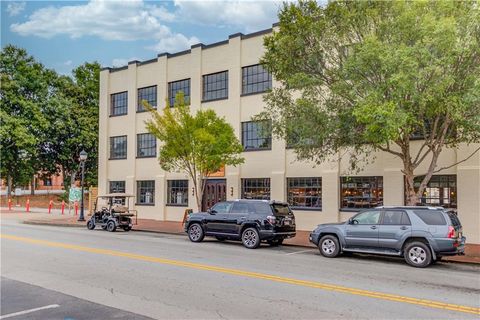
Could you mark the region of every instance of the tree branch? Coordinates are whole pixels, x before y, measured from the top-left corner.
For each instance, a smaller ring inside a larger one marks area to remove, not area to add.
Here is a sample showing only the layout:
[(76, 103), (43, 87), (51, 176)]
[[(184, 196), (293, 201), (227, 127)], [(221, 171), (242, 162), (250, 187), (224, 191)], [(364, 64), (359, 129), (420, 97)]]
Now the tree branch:
[(442, 167), (437, 170), (433, 171), (433, 173), (437, 173), (444, 170), (448, 169), (455, 166), (468, 160), (475, 155), (475, 153), (479, 152), (480, 151), (480, 147), (477, 148), (477, 149), (466, 158), (451, 165), (450, 166)]

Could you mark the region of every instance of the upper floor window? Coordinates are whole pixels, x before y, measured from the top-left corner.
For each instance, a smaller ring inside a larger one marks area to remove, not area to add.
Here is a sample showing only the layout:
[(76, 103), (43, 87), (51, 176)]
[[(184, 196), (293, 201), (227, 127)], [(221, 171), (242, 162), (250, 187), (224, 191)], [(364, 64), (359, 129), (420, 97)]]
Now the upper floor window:
[(118, 136), (114, 137), (110, 137), (110, 159), (126, 159), (127, 157), (127, 136)]
[[(109, 193), (125, 193), (126, 189), (125, 185), (125, 181), (110, 181), (109, 184)], [(121, 197), (117, 198), (114, 198), (113, 201), (115, 203), (120, 203), (124, 205), (125, 203), (125, 197)]]
[(185, 80), (181, 80), (168, 83), (168, 96), (170, 107), (173, 107), (175, 102), (175, 97), (178, 92), (182, 91), (184, 95), (185, 103), (188, 104), (190, 103), (190, 79), (183, 79)]
[(139, 88), (138, 91), (137, 108), (137, 112), (141, 112), (145, 110), (143, 103), (144, 99), (148, 104), (154, 108), (158, 107), (157, 106), (157, 86), (149, 86), (151, 87)]
[(137, 157), (155, 157), (156, 155), (156, 140), (155, 136), (149, 133), (144, 133), (146, 134), (137, 134)]
[(341, 209), (357, 209), (377, 207), (383, 205), (383, 177), (379, 176), (373, 176), (369, 177), (340, 177), (341, 189)]
[(128, 101), (128, 94), (126, 90), (125, 92), (115, 93), (116, 94), (111, 94), (111, 104), (110, 115), (113, 116), (126, 115), (127, 113)]
[(203, 101), (207, 101), (228, 98), (228, 71), (224, 71), (222, 72), (216, 73), (203, 76)]
[[(433, 175), (427, 185), (425, 189), (418, 205), (441, 206), (451, 208), (457, 208), (457, 196), (456, 175)], [(416, 191), (417, 191), (424, 177), (420, 176), (414, 179), (414, 187)]]
[(271, 121), (251, 121), (249, 122), (242, 122), (242, 143), (245, 150), (267, 150), (271, 149), (272, 142)]
[(242, 199), (251, 199), (266, 200), (270, 200), (270, 178), (248, 178), (246, 179), (242, 179)]
[(244, 95), (264, 92), (272, 88), (272, 76), (268, 71), (264, 69), (262, 65), (258, 64), (259, 65), (248, 66), (242, 68), (242, 94)]
[(298, 208), (313, 209), (322, 210), (322, 184), (321, 177), (302, 177), (300, 178), (287, 178), (287, 202), (294, 208)]

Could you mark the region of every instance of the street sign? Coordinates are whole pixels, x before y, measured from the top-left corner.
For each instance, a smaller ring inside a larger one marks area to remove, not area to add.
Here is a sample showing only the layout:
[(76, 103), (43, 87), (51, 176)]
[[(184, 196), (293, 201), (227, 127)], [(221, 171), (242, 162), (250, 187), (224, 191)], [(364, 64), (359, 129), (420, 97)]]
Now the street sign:
[(71, 187), (69, 193), (69, 202), (81, 201), (81, 188), (75, 187)]

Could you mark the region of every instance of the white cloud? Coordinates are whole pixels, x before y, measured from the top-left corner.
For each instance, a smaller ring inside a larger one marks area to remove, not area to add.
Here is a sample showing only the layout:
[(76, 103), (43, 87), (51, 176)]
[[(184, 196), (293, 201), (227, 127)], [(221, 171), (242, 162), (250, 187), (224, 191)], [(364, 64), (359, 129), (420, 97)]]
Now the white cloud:
[[(153, 47), (160, 51), (175, 51), (185, 49), (184, 45), (199, 41), (195, 37), (189, 38), (183, 35), (173, 32), (163, 23), (174, 20), (174, 15), (162, 6), (146, 3), (141, 0), (121, 1), (93, 0), (84, 5), (52, 6), (42, 8), (32, 13), (26, 22), (12, 24), (10, 27), (12, 31), (24, 36), (31, 35), (45, 38), (49, 38), (59, 35), (66, 35), (72, 38), (79, 38), (85, 36), (93, 36), (108, 40), (132, 41), (137, 40), (155, 40), (158, 44)], [(179, 43), (175, 43), (179, 39), (184, 39)]]
[(139, 60), (141, 60), (135, 57), (131, 57), (130, 59), (118, 58), (113, 59), (111, 65), (114, 67), (120, 67), (128, 65), (129, 60), (130, 61)]
[(265, 0), (255, 1), (251, 0), (211, 1), (206, 0), (200, 1), (175, 0), (175, 5), (178, 9), (176, 13), (178, 18), (182, 20), (204, 25), (227, 26), (232, 26), (236, 27), (241, 31), (252, 32), (271, 27), (272, 24), (278, 20), (277, 15), (278, 11), (281, 7), (283, 1), (275, 0)]
[(13, 2), (9, 2), (6, 9), (9, 16), (15, 16), (19, 14), (23, 11), (24, 11), (26, 4), (25, 2), (16, 2), (11, 1)]
[(65, 67), (66, 66), (68, 66), (72, 65), (72, 60), (68, 60), (64, 62)]

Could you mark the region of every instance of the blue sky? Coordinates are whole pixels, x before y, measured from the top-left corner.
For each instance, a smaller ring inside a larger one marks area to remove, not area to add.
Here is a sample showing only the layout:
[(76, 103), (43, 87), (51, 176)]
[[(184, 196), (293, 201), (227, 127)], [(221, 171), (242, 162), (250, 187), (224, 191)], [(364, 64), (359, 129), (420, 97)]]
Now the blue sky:
[(248, 33), (269, 28), (277, 19), (277, 13), (282, 1), (272, 0), (259, 1), (245, 0), (219, 1), (197, 1), (177, 0), (173, 1), (107, 0), (73, 1), (1, 1), (1, 46), (11, 44), (24, 48), (38, 60), (48, 67), (66, 75), (75, 67), (86, 61), (98, 61), (104, 66), (121, 66), (134, 59), (147, 60), (156, 57), (157, 53), (168, 52), (172, 53), (190, 48), (193, 44), (201, 42), (207, 44), (227, 39), (230, 34), (239, 32)]

